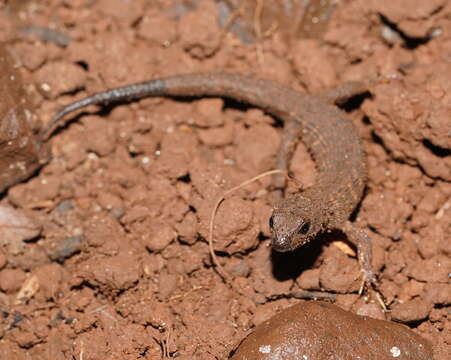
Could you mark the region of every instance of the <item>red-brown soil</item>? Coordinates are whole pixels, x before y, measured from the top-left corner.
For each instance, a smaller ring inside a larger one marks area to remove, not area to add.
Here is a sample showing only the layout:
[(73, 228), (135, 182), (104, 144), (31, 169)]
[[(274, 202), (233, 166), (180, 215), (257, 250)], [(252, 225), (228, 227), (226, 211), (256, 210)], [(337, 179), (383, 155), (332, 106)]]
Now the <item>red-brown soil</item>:
[[(371, 290), (359, 298), (358, 262), (339, 231), (324, 235), (292, 254), (271, 253), (268, 223), (272, 201), (269, 177), (243, 188), (222, 202), (215, 221), (214, 244), (220, 262), (233, 279), (234, 290), (223, 282), (212, 266), (207, 243), (209, 218), (215, 202), (226, 190), (272, 167), (281, 134), (279, 124), (260, 110), (222, 99), (178, 99), (156, 98), (101, 108), (90, 108), (49, 140), (52, 159), (30, 180), (10, 187), (0, 200), (0, 357), (7, 359), (225, 359), (251, 329), (298, 300), (286, 295), (303, 290), (322, 290), (337, 293), (336, 305), (356, 313), (402, 322), (432, 343), (436, 360), (446, 360), (451, 350), (450, 302), (451, 234), (451, 2), (444, 0), (341, 1), (315, 31), (299, 26), (298, 12), (248, 6), (229, 31), (218, 23), (226, 24), (223, 1), (40, 0), (42, 1), (0, 1), (0, 40), (7, 41), (32, 105), (32, 130), (44, 126), (61, 107), (79, 98), (105, 89), (162, 76), (201, 71), (233, 71), (275, 80), (302, 91), (317, 93), (353, 79), (372, 83), (369, 94), (344, 107), (360, 131), (368, 155), (369, 175), (367, 191), (355, 215), (374, 240), (374, 264), (388, 311), (383, 313)], [(305, 188), (314, 183), (315, 166), (303, 144), (299, 145), (290, 168)], [(295, 1), (280, 1), (287, 6)]]

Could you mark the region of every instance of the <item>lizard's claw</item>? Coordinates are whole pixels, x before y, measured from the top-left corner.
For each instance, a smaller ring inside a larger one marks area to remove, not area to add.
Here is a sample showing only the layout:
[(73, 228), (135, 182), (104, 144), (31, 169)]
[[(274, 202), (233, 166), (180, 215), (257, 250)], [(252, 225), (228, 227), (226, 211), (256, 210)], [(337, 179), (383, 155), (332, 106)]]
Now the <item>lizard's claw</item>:
[(359, 289), (359, 295), (362, 295), (365, 288), (369, 287), (376, 288), (377, 284), (377, 279), (373, 271), (371, 270), (361, 269), (361, 273), (362, 281), (361, 285)]
[(383, 311), (387, 311), (387, 307), (386, 306), (382, 295), (377, 288), (378, 288), (377, 278), (372, 270), (369, 270), (361, 269), (361, 274), (362, 280), (361, 285), (358, 292), (359, 296), (361, 296), (366, 288), (371, 288), (374, 290), (374, 294), (376, 299), (380, 305)]

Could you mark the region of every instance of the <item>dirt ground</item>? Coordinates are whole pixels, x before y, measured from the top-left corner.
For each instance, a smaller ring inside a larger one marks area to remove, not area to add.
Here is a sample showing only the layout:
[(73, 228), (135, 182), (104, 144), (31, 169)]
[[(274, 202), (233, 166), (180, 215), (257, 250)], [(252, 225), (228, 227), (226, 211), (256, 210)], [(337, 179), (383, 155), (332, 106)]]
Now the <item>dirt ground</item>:
[[(163, 76), (200, 71), (231, 71), (272, 79), (304, 92), (317, 93), (353, 79), (371, 83), (369, 94), (343, 108), (359, 128), (368, 155), (369, 173), (367, 191), (354, 217), (371, 235), (379, 289), (389, 310), (383, 313), (372, 290), (359, 297), (359, 268), (355, 253), (339, 231), (324, 235), (293, 253), (272, 253), (268, 224), (272, 200), (267, 177), (229, 196), (219, 207), (214, 229), (214, 245), (220, 262), (232, 278), (235, 290), (223, 282), (213, 267), (207, 243), (209, 218), (215, 202), (226, 190), (262, 172), (273, 168), (282, 126), (260, 110), (220, 98), (180, 99), (156, 98), (101, 108), (91, 107), (51, 138), (48, 146), (53, 158), (28, 181), (15, 185), (2, 195), (0, 205), (29, 230), (0, 239), (0, 357), (6, 359), (225, 359), (250, 329), (299, 300), (289, 295), (304, 290), (321, 290), (337, 294), (335, 303), (349, 311), (402, 322), (433, 343), (436, 360), (447, 360), (451, 351), (451, 282), (451, 35), (451, 1), (443, 0), (344, 0), (309, 12), (295, 1), (283, 1), (271, 6), (262, 1), (242, 1), (241, 13), (233, 5), (236, 1), (45, 0), (0, 2), (0, 40), (8, 42), (32, 104), (32, 129), (43, 127), (61, 107), (77, 99), (105, 89)], [(315, 182), (315, 165), (302, 143), (297, 150), (290, 169), (305, 188)]]

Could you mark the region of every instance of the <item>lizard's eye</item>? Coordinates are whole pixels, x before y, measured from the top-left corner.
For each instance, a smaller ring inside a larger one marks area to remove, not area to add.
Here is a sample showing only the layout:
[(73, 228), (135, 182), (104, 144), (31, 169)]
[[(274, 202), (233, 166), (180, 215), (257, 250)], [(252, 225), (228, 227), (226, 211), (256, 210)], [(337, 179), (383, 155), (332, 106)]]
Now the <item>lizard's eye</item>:
[(308, 233), (310, 229), (310, 224), (309, 222), (305, 222), (298, 230), (298, 234), (304, 235)]
[(269, 225), (270, 229), (273, 229), (274, 225), (274, 219), (272, 215), (269, 219)]

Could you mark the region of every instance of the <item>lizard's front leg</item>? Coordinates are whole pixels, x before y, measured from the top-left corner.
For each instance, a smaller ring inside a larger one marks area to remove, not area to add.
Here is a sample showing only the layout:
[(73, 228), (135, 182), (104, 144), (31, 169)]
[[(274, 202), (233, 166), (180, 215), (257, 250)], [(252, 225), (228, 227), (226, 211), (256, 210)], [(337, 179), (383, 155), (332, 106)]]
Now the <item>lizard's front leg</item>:
[(366, 285), (376, 285), (376, 277), (372, 269), (372, 244), (371, 240), (366, 231), (358, 227), (354, 224), (347, 220), (342, 230), (347, 236), (349, 241), (353, 243), (357, 248), (357, 254), (363, 276), (363, 282), (359, 291), (360, 295)]

